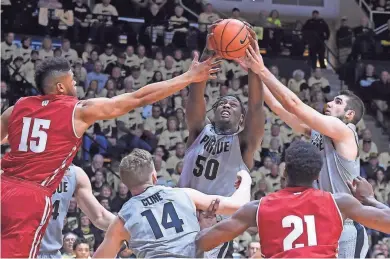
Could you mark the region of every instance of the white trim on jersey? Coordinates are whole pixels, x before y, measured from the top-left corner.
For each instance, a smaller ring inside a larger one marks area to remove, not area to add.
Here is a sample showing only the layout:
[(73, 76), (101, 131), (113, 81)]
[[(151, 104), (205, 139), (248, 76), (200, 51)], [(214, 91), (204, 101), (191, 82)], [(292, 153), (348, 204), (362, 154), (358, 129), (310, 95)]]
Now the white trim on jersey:
[(42, 218), (39, 226), (36, 230), (33, 241), (31, 249), (29, 254), (29, 258), (36, 258), (37, 249), (40, 243), (43, 236), (42, 231), (43, 226), (45, 226), (48, 219), (49, 219), (51, 207), (51, 201), (50, 197), (45, 196), (45, 206)]
[[(259, 201), (259, 203), (256, 214), (256, 223), (258, 230), (259, 228), (258, 221), (259, 215), (260, 203), (261, 205), (262, 197)], [(260, 239), (260, 234), (259, 237)]]
[(334, 194), (330, 194), (330, 196), (331, 196), (335, 206), (337, 210), (340, 217), (341, 225), (342, 223), (342, 227), (344, 230), (344, 219), (340, 210), (338, 207), (333, 195)]
[(73, 110), (72, 115), (72, 126), (74, 134), (76, 137), (77, 138), (81, 138), (81, 137), (77, 135), (76, 128), (75, 129), (74, 119), (75, 113), (77, 106), (82, 102), (80, 101), (76, 103)]

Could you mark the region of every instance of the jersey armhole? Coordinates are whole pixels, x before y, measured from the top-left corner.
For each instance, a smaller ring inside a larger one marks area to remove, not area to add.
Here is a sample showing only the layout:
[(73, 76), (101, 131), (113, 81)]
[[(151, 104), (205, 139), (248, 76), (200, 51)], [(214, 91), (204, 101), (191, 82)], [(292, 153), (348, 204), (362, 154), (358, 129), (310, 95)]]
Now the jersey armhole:
[(196, 144), (198, 140), (204, 132), (208, 126), (212, 124), (206, 124), (202, 130), (195, 139), (191, 145), (192, 146), (189, 146), (185, 152), (185, 154), (186, 154), (192, 150), (196, 145), (195, 142)]
[[(259, 203), (256, 214), (256, 224), (259, 231), (259, 224), (258, 220), (259, 218), (260, 208), (261, 202), (263, 198), (262, 197), (259, 201)], [(260, 239), (260, 235), (259, 233), (259, 237)]]
[(342, 229), (343, 229), (344, 224), (344, 220), (341, 212), (334, 198), (333, 194), (329, 193), (329, 194), (331, 197), (336, 210), (337, 210), (339, 216), (340, 222)]
[(75, 114), (77, 106), (82, 102), (80, 101), (78, 101), (75, 105), (73, 109), (72, 116), (72, 124), (73, 132), (76, 138), (81, 138), (81, 136), (78, 136), (76, 131), (75, 122)]
[(355, 127), (354, 128), (354, 129), (350, 127), (351, 122), (350, 124), (349, 122), (349, 124), (347, 124), (347, 126), (353, 133), (357, 149), (357, 155), (355, 159), (355, 160), (359, 158), (360, 154), (359, 141), (356, 130), (356, 125), (351, 124)]

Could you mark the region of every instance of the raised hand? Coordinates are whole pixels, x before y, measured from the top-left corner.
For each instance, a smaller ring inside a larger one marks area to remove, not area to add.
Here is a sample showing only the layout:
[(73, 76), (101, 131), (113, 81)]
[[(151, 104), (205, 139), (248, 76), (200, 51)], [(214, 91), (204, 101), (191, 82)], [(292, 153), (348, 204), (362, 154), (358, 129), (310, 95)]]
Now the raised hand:
[(365, 179), (359, 176), (352, 181), (354, 182), (347, 182), (348, 186), (350, 189), (353, 196), (361, 202), (365, 203), (364, 202), (371, 199), (374, 199), (374, 192), (372, 187), (370, 183)]
[(203, 62), (199, 62), (199, 55), (196, 51), (194, 54), (194, 58), (190, 67), (188, 71), (189, 74), (193, 83), (201, 82), (205, 81), (209, 79), (214, 79), (218, 78), (216, 74), (220, 71), (220, 60), (216, 60), (215, 57), (210, 57), (204, 61)]

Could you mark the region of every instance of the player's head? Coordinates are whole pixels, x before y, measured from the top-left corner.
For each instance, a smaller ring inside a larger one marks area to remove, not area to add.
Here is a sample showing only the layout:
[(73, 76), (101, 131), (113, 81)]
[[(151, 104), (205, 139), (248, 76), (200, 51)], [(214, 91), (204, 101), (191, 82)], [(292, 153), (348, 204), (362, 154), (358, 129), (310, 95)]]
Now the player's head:
[(73, 73), (70, 65), (66, 58), (60, 57), (52, 57), (46, 59), (36, 67), (35, 77), (35, 81), (37, 86), (42, 94), (55, 94), (64, 95), (77, 96), (76, 91), (75, 85), (76, 83), (73, 77)]
[(75, 258), (81, 258), (85, 259), (89, 258), (90, 254), (90, 246), (87, 240), (83, 238), (80, 238), (76, 240), (73, 245), (73, 249), (75, 256)]
[(333, 101), (327, 103), (327, 106), (325, 110), (325, 115), (328, 115), (336, 117), (346, 123), (351, 123), (356, 125), (360, 121), (363, 116), (365, 111), (364, 104), (360, 98), (350, 91), (346, 90), (347, 91), (341, 91), (339, 95), (335, 97)]
[(121, 162), (119, 167), (120, 175), (122, 182), (131, 190), (138, 187), (148, 184), (152, 185), (156, 183), (157, 179), (157, 175), (154, 167), (152, 155), (147, 151), (140, 149), (134, 149), (130, 154), (123, 158)]
[(318, 179), (319, 175), (321, 169), (323, 164), (321, 155), (318, 149), (313, 145), (309, 143), (301, 141), (294, 141), (286, 151), (285, 156), (285, 161), (286, 165), (284, 174), (287, 179), (287, 186), (293, 187), (294, 186), (311, 186), (313, 182)]
[(225, 131), (232, 130), (238, 131), (240, 125), (243, 123), (245, 115), (245, 109), (242, 103), (238, 97), (230, 95), (222, 97), (216, 101), (217, 102), (213, 105), (214, 115), (214, 121), (215, 127), (221, 131)]

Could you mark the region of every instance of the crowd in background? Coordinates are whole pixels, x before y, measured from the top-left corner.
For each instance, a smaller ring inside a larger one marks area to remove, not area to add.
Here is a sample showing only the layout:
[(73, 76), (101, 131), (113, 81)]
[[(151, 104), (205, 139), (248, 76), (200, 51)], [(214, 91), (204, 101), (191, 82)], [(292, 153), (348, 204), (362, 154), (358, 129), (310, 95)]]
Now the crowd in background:
[[(5, 32), (1, 46), (1, 108), (2, 112), (23, 96), (38, 94), (34, 79), (35, 67), (47, 57), (64, 56), (71, 63), (77, 85), (77, 94), (80, 99), (100, 97), (111, 97), (124, 93), (132, 92), (148, 84), (176, 77), (187, 70), (191, 62), (193, 53), (187, 50), (203, 49), (206, 25), (220, 18), (210, 3), (202, 6), (201, 1), (183, 1), (200, 14), (198, 19), (187, 13), (174, 0), (154, 0), (146, 1), (134, 0), (130, 2), (103, 0), (94, 6), (89, 6), (82, 0), (77, 0), (71, 4), (66, 1), (41, 1), (37, 12), (34, 6), (36, 1), (13, 1), (8, 10), (14, 10), (21, 23), (17, 25), (5, 24), (13, 30)], [(91, 127), (83, 137), (83, 146), (73, 163), (83, 167), (91, 181), (94, 195), (107, 210), (116, 213), (132, 195), (118, 177), (118, 161), (136, 147), (153, 152), (158, 184), (175, 187), (182, 171), (188, 133), (185, 118), (188, 88), (157, 103), (134, 110), (114, 120), (100, 121)], [(282, 28), (282, 22), (276, 9), (268, 15), (263, 11), (253, 23), (260, 40), (268, 40), (270, 53), (279, 54), (285, 51), (284, 46), (290, 46), (292, 56), (302, 56), (307, 43), (313, 72), (308, 74), (301, 70), (295, 70), (289, 77), (283, 78), (277, 66), (270, 66), (271, 72), (306, 103), (322, 113), (332, 86), (323, 75), (321, 68), (316, 68), (318, 58), (323, 69), (324, 41), (329, 38), (329, 28), (316, 10), (306, 23), (297, 22), (290, 36)], [(305, 137), (298, 135), (265, 106), (266, 120), (265, 133), (261, 147), (254, 153), (255, 166), (250, 170), (253, 179), (252, 199), (258, 199), (284, 187), (284, 180), (281, 176), (284, 169), (284, 150), (296, 139), (310, 140)], [(367, 178), (374, 187), (376, 199), (390, 206), (390, 143), (387, 152), (379, 153), (370, 131), (362, 120), (358, 125), (360, 144), (361, 175)], [(96, 249), (103, 239), (105, 233), (93, 226), (88, 218), (79, 211), (76, 200), (72, 198), (66, 219), (63, 252), (64, 257)], [(247, 73), (236, 62), (223, 60), (217, 80), (209, 80), (205, 95), (208, 119), (213, 120), (213, 105), (219, 97), (229, 94), (237, 95), (246, 106), (248, 98), (248, 84)], [(376, 71), (372, 65), (367, 65), (365, 72), (357, 81), (361, 95), (368, 97), (364, 100), (375, 110), (379, 124), (388, 126), (386, 117), (389, 112), (390, 88), (388, 71)], [(234, 241), (234, 250), (243, 257), (251, 257), (259, 248), (258, 236), (255, 230), (250, 229)], [(383, 256), (389, 257), (390, 237), (370, 230), (371, 256), (379, 258)], [(16, 45), (14, 32), (26, 34), (26, 29), (39, 25), (37, 33), (45, 36), (42, 40), (42, 48), (33, 50), (31, 37), (25, 35), (21, 40), (21, 45)], [(134, 17), (143, 17), (145, 21), (139, 33), (116, 19), (120, 15), (130, 15)], [(350, 46), (353, 57), (355, 53), (352, 46), (340, 40), (344, 34), (343, 23), (337, 36), (339, 49)], [(363, 24), (352, 31), (349, 27), (345, 31), (354, 35), (358, 44), (359, 32), (369, 33)], [(234, 8), (231, 17), (243, 20), (239, 8)], [(124, 259), (132, 256), (128, 249), (124, 249), (119, 256)], [(61, 36), (61, 46), (54, 48), (52, 40)], [(190, 21), (199, 21), (199, 27), (195, 29), (190, 27)], [(304, 32), (312, 36), (312, 41), (306, 42)], [(127, 30), (127, 36), (121, 43), (120, 36)], [(10, 151), (7, 146), (2, 146), (2, 153)], [(125, 4), (130, 4), (134, 8), (124, 10)], [(382, 6), (384, 1), (378, 1), (378, 6)], [(77, 237), (86, 239), (75, 242)]]

